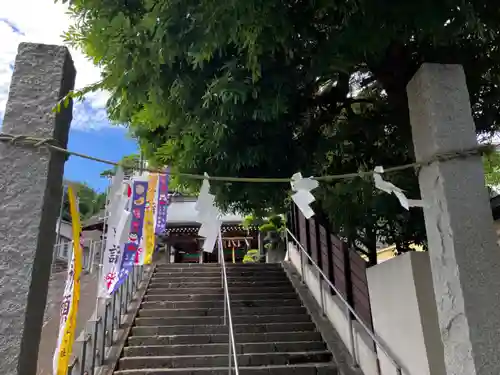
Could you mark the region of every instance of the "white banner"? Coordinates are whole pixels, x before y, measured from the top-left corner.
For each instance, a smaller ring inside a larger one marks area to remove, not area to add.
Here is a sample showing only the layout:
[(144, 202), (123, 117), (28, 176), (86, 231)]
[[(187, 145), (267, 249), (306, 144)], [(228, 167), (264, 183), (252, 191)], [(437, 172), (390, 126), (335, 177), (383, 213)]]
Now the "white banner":
[(106, 298), (110, 296), (112, 286), (117, 280), (123, 252), (122, 248), (128, 236), (128, 232), (130, 227), (131, 213), (127, 211), (130, 191), (127, 182), (123, 182), (123, 174), (117, 173), (110, 188), (110, 192), (105, 249), (102, 258), (102, 267), (99, 281), (98, 292), (98, 297), (102, 298)]
[(129, 211), (123, 210), (119, 222), (113, 230), (113, 234), (109, 236), (106, 245), (105, 257), (103, 261), (103, 270), (101, 282), (103, 291), (102, 297), (106, 298), (110, 296), (113, 289), (119, 278), (119, 273), (122, 261), (124, 244), (128, 241), (130, 227), (132, 216)]

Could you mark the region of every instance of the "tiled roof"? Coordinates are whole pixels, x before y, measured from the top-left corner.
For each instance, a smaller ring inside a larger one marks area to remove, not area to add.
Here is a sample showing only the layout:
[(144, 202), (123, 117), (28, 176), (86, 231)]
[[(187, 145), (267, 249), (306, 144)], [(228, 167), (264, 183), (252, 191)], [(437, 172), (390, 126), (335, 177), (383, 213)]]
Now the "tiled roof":
[[(185, 235), (197, 234), (200, 226), (198, 225), (190, 225), (188, 226), (183, 226), (167, 227), (165, 233), (167, 236), (175, 234), (187, 234)], [(247, 231), (242, 225), (236, 224), (231, 224), (225, 225), (223, 224), (221, 228), (222, 233), (225, 233), (235, 231)], [(252, 226), (247, 229), (251, 231), (255, 231), (259, 228), (255, 226)]]
[(93, 216), (86, 220), (82, 223), (82, 227), (85, 228), (87, 227), (96, 225), (101, 224), (104, 222), (105, 214), (105, 210), (101, 210), (99, 213)]

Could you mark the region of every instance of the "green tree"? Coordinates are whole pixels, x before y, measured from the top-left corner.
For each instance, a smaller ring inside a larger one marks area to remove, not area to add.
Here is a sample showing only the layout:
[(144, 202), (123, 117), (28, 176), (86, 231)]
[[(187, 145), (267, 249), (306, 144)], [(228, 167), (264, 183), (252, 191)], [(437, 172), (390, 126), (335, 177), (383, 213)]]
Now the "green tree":
[[(174, 174), (169, 177), (169, 190), (175, 192), (187, 195), (195, 195), (197, 191), (197, 188), (194, 188), (192, 184), (187, 183), (183, 180), (179, 178), (179, 176)], [(139, 169), (140, 160), (140, 156), (136, 154), (131, 154), (123, 157), (119, 162), (123, 169), (126, 174), (131, 174)], [(116, 166), (111, 169), (106, 170), (101, 173), (101, 177), (111, 177), (115, 175), (117, 168)], [(155, 162), (154, 158), (150, 164), (151, 168), (156, 170), (160, 170), (162, 169), (161, 165), (163, 164)], [(177, 169), (171, 167), (174, 171)]]
[[(98, 213), (105, 208), (106, 197), (104, 193), (99, 193), (84, 183), (77, 182), (65, 181), (65, 185), (72, 184), (75, 188), (75, 189), (79, 204), (79, 208), (81, 219), (85, 220)], [(71, 221), (71, 217), (68, 197), (66, 194), (63, 200), (63, 207), (62, 216), (63, 220)]]
[(500, 186), (500, 152), (495, 152), (490, 154), (483, 157), (483, 164), (485, 172), (485, 179), (488, 186)]
[[(416, 3), (367, 1), (277, 1), (238, 0), (230, 2), (208, 0), (200, 2), (155, 0), (119, 1), (71, 0), (72, 12), (77, 20), (67, 34), (68, 41), (78, 47), (103, 68), (102, 82), (97, 86), (113, 92), (107, 107), (112, 120), (129, 124), (148, 160), (176, 166), (179, 171), (222, 176), (287, 177), (300, 170), (304, 175), (333, 174), (373, 169), (377, 165), (388, 167), (413, 160), (406, 90), (406, 85), (422, 62), (460, 63), (466, 71), (473, 113), (478, 132), (489, 133), (498, 127), (499, 72), (499, 33), (497, 5), (492, 1), (450, 0), (442, 2), (425, 1)], [(370, 179), (355, 179), (336, 183), (322, 184), (315, 194), (320, 198), (316, 210), (320, 219), (362, 250), (373, 255), (377, 237), (396, 243), (400, 251), (405, 251), (411, 242), (421, 243), (425, 239), (421, 213), (418, 209), (407, 212), (399, 206), (395, 197), (376, 191)], [(247, 212), (271, 210), (283, 212), (289, 184), (254, 183), (212, 183), (219, 205)], [(413, 170), (386, 176), (413, 198), (418, 198), (417, 180)], [(200, 181), (182, 181), (195, 190)]]
[[(140, 159), (140, 155), (136, 154), (130, 154), (132, 155), (127, 155), (122, 158), (119, 163), (122, 167), (124, 171), (124, 173), (129, 174), (133, 172), (134, 170), (138, 170), (139, 169)], [(113, 168), (101, 172), (100, 176), (103, 177), (111, 177), (115, 175), (117, 168), (115, 165)]]

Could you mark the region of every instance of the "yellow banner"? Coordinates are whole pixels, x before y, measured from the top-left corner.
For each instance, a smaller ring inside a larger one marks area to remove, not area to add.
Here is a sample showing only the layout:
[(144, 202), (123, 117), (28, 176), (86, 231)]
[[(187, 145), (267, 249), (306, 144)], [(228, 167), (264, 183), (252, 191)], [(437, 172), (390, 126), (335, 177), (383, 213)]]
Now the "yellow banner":
[(68, 275), (61, 305), (60, 327), (59, 332), (58, 343), (54, 357), (54, 375), (66, 375), (72, 351), (75, 335), (78, 308), (80, 296), (80, 281), (82, 266), (82, 248), (80, 235), (81, 231), (80, 214), (79, 215), (78, 204), (74, 190), (70, 185), (67, 192), (69, 200), (71, 218), (72, 222), (73, 246), (72, 257), (68, 271)]
[(144, 220), (144, 240), (145, 250), (144, 264), (151, 264), (155, 246), (155, 233), (153, 205), (154, 205), (156, 196), (156, 188), (158, 180), (158, 174), (154, 173), (150, 174), (148, 184), (148, 189), (146, 197), (147, 204), (146, 204)]

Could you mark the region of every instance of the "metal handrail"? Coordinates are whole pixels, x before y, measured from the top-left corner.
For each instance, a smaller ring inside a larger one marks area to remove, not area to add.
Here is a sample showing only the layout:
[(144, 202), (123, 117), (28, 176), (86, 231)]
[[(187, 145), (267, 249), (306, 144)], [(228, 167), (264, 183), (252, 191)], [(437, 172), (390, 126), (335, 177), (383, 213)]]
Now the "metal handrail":
[[(307, 252), (303, 245), (298, 240), (288, 228), (286, 228), (287, 235), (292, 236), (291, 237), (301, 250), (300, 254), (301, 268), (301, 275), (304, 280), (304, 264), (302, 256), (302, 253), (306, 255), (309, 260), (321, 276), (320, 281), (320, 287), (322, 311), (323, 315), (325, 313), (324, 309), (323, 288), (321, 284), (321, 277), (325, 281), (330, 288), (333, 289), (337, 296), (362, 327), (369, 336), (374, 344), (383, 352), (395, 367), (397, 375), (402, 375), (402, 367), (390, 352), (388, 348), (384, 345), (376, 335), (363, 321), (352, 307), (328, 278), (317, 264)], [(352, 343), (353, 343), (352, 334), (354, 333), (351, 325), (350, 330)], [(354, 352), (354, 343), (353, 345), (353, 354), (354, 360), (356, 360)], [(349, 320), (351, 324), (351, 319), (349, 319)]]
[(228, 370), (229, 375), (233, 374), (232, 373), (232, 359), (234, 362), (234, 371), (235, 375), (239, 375), (239, 369), (237, 357), (236, 348), (233, 325), (231, 309), (231, 305), (228, 284), (225, 260), (224, 258), (222, 240), (222, 235), (219, 231), (218, 244), (218, 248), (219, 258), (221, 269), (222, 286), (224, 290), (224, 325), (228, 326), (228, 345), (229, 349), (228, 358)]

